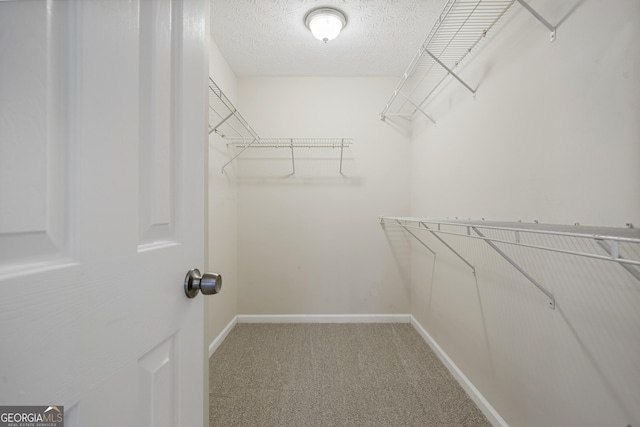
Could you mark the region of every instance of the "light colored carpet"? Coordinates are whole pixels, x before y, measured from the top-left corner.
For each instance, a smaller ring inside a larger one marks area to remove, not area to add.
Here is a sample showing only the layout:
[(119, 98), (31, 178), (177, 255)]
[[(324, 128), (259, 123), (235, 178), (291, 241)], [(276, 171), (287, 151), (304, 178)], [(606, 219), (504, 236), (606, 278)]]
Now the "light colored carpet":
[(289, 427), (348, 426), (491, 426), (487, 420), (411, 325), (407, 324), (237, 324), (210, 359), (210, 426), (230, 427), (267, 426)]

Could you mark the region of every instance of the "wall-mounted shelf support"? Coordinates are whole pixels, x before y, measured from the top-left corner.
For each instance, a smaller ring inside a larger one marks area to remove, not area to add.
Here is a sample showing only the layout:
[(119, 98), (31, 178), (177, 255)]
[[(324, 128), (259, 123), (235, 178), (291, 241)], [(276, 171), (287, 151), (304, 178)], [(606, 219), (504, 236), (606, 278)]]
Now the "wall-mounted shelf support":
[(467, 265), (471, 268), (472, 271), (474, 276), (476, 275), (476, 271), (474, 266), (469, 262), (452, 247), (439, 236), (437, 235), (437, 231), (432, 230), (424, 223), (419, 221), (418, 226), (418, 227), (422, 226), (427, 230), (438, 240), (442, 243), (452, 252)]
[(539, 21), (546, 27), (550, 30), (550, 42), (555, 41), (556, 37), (556, 27), (551, 24), (534, 9), (524, 0), (516, 0)]
[(340, 158), (340, 167), (339, 171), (340, 175), (343, 175), (342, 171), (343, 167), (343, 163), (344, 147), (345, 143), (344, 139), (341, 139)]
[(430, 56), (443, 68), (458, 81), (473, 94), (477, 91), (473, 89), (454, 72), (448, 67), (436, 56), (427, 49), (425, 47), (424, 51)]
[[(619, 251), (619, 241), (612, 241), (611, 246), (605, 241), (600, 239), (596, 239), (596, 243), (609, 255), (610, 255), (612, 260), (625, 259), (620, 256)], [(640, 282), (640, 271), (635, 267), (629, 264), (621, 263), (620, 265), (624, 268), (634, 277)]]
[[(640, 257), (640, 230), (631, 228), (600, 227), (551, 225), (535, 223), (474, 221), (450, 220), (443, 220), (409, 217), (383, 217), (380, 218), (380, 224), (400, 226), (414, 237), (419, 240), (409, 229), (428, 230), (476, 272), (472, 265), (436, 234), (453, 235), (482, 240), (488, 244), (511, 265), (515, 268), (549, 299), (549, 307), (553, 309), (556, 305), (554, 295), (538, 282), (500, 248), (495, 243), (499, 243), (612, 262), (619, 264), (640, 282), (640, 259), (630, 259), (635, 256)], [(570, 250), (552, 244), (528, 243), (533, 235), (562, 237), (579, 242), (580, 250)], [(479, 230), (499, 232), (501, 236), (512, 235), (513, 239), (493, 237)], [(607, 255), (602, 255), (596, 250), (596, 246), (605, 251)], [(629, 254), (629, 258), (622, 257), (621, 253)], [(593, 247), (592, 251), (586, 250)], [(425, 243), (420, 241), (425, 247)]]
[[(399, 94), (408, 102), (418, 111), (421, 113), (429, 120), (435, 125), (436, 123), (434, 119), (421, 108), (422, 107), (413, 102), (410, 98), (400, 91), (399, 90)], [(383, 115), (383, 121), (386, 116)]]
[[(400, 226), (408, 233), (413, 237), (424, 247), (435, 256), (436, 256), (436, 252), (433, 250), (422, 240), (406, 226), (401, 223), (400, 221), (396, 221), (399, 226)], [(381, 223), (384, 226), (385, 223), (382, 220)]]
[(210, 127), (209, 134), (213, 133), (232, 116), (238, 111), (236, 110), (234, 110), (221, 120), (219, 123), (212, 127)]
[(290, 144), (292, 163), (292, 174), (296, 175), (295, 174), (295, 165), (294, 148), (293, 139), (291, 139), (291, 144)]
[(235, 155), (221, 167), (221, 173), (224, 173), (224, 169), (237, 158), (246, 150), (251, 147), (254, 143), (258, 142), (258, 139), (253, 139), (250, 143), (245, 145), (240, 152), (239, 152)]
[(482, 237), (487, 244), (491, 247), (502, 257), (517, 270), (543, 293), (549, 298), (549, 308), (555, 309), (555, 299), (553, 295), (545, 288), (541, 285), (530, 275), (511, 258), (504, 252), (499, 248), (490, 240), (486, 239), (486, 236), (479, 231), (476, 227), (471, 227), (478, 236)]

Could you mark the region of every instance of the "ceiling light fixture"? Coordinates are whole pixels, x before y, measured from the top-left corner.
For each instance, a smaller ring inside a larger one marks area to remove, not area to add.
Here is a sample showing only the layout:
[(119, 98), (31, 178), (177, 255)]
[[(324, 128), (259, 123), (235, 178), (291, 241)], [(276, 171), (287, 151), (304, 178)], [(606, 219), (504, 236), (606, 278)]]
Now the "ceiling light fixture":
[(310, 11), (305, 18), (305, 24), (311, 31), (315, 38), (324, 42), (335, 39), (346, 25), (347, 22), (346, 17), (341, 11), (331, 8), (321, 8)]

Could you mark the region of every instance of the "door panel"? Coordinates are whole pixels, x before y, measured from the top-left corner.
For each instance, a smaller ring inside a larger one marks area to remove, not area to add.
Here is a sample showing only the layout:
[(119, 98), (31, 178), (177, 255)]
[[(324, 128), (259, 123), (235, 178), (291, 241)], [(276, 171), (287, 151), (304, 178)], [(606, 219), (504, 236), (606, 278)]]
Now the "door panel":
[(181, 64), (181, 55), (171, 53), (179, 53), (181, 38), (179, 14), (182, 10), (180, 1), (160, 0), (151, 1), (143, 0), (140, 5), (140, 65), (139, 69), (140, 93), (140, 148), (139, 152), (140, 192), (140, 241), (141, 245), (157, 242), (175, 241), (175, 191), (179, 190), (173, 184), (173, 178), (180, 174), (176, 169), (176, 155), (179, 151), (179, 112), (176, 108)]
[(176, 395), (174, 394), (178, 371), (178, 354), (175, 348), (175, 337), (171, 337), (143, 356), (138, 362), (139, 370), (139, 395), (141, 407), (141, 427), (168, 427), (178, 425), (178, 411)]
[(55, 264), (55, 260), (68, 255), (68, 229), (67, 218), (68, 187), (66, 157), (59, 155), (67, 150), (66, 123), (68, 110), (56, 107), (65, 96), (63, 76), (67, 71), (65, 64), (57, 59), (67, 55), (66, 48), (60, 41), (62, 34), (54, 33), (47, 39), (53, 19), (47, 16), (46, 2), (3, 2), (0, 23), (2, 37), (11, 43), (0, 44), (0, 96), (1, 100), (0, 121), (0, 218), (0, 273), (9, 274), (13, 271), (23, 271), (29, 265), (33, 268), (42, 268)]
[(203, 425), (203, 296), (187, 300), (182, 287), (187, 270), (203, 265), (203, 155), (206, 138), (205, 0), (91, 0), (25, 0), (0, 2), (0, 240), (0, 405), (64, 405), (71, 426)]

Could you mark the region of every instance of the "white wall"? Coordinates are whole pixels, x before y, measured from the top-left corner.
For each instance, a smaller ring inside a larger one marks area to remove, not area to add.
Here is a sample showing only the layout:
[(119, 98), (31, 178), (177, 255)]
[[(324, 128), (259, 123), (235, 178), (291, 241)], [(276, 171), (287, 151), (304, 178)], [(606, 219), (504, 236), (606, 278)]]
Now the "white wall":
[[(220, 173), (221, 166), (228, 161), (229, 157), (225, 141), (214, 133), (209, 137), (208, 156), (208, 256), (206, 270), (222, 274), (222, 290), (218, 295), (206, 297), (206, 345), (211, 344), (224, 328), (237, 314), (237, 297), (238, 293), (237, 260), (238, 256), (237, 243), (237, 222), (238, 212), (237, 187), (232, 171), (224, 175)], [(224, 93), (233, 103), (236, 99), (236, 77), (214, 43), (211, 39), (210, 44), (210, 65), (209, 74)]]
[(355, 144), (344, 152), (344, 175), (339, 175), (339, 150), (304, 149), (296, 152), (296, 175), (290, 175), (292, 168), (289, 150), (265, 151), (249, 150), (233, 163), (239, 177), (239, 275), (240, 281), (239, 314), (406, 314), (409, 310), (409, 282), (404, 279), (378, 222), (378, 216), (388, 212), (407, 213), (409, 200), (409, 139), (378, 120), (379, 113), (396, 82), (396, 78), (334, 78), (306, 77), (239, 78), (240, 111), (261, 137), (352, 137)]
[[(640, 3), (636, 0), (551, 2), (542, 0), (531, 3), (553, 23), (561, 22), (555, 43), (548, 43), (549, 31), (516, 3), (491, 40), (459, 74), (473, 86), (478, 86), (476, 99), (454, 80), (425, 108), (438, 122), (435, 127), (422, 117), (414, 121), (411, 160), (411, 215), (420, 217), (501, 220), (565, 224), (600, 225), (623, 227), (629, 222), (640, 225)], [(616, 264), (510, 247), (503, 247), (525, 270), (556, 295), (557, 310), (547, 309), (545, 296), (481, 241), (443, 236), (447, 241), (476, 266), (477, 276), (435, 239), (425, 235), (425, 241), (437, 251), (437, 259), (417, 244), (412, 255), (412, 313), (511, 426), (631, 426), (640, 424), (640, 368), (640, 283)], [(571, 248), (576, 242), (560, 242)]]

